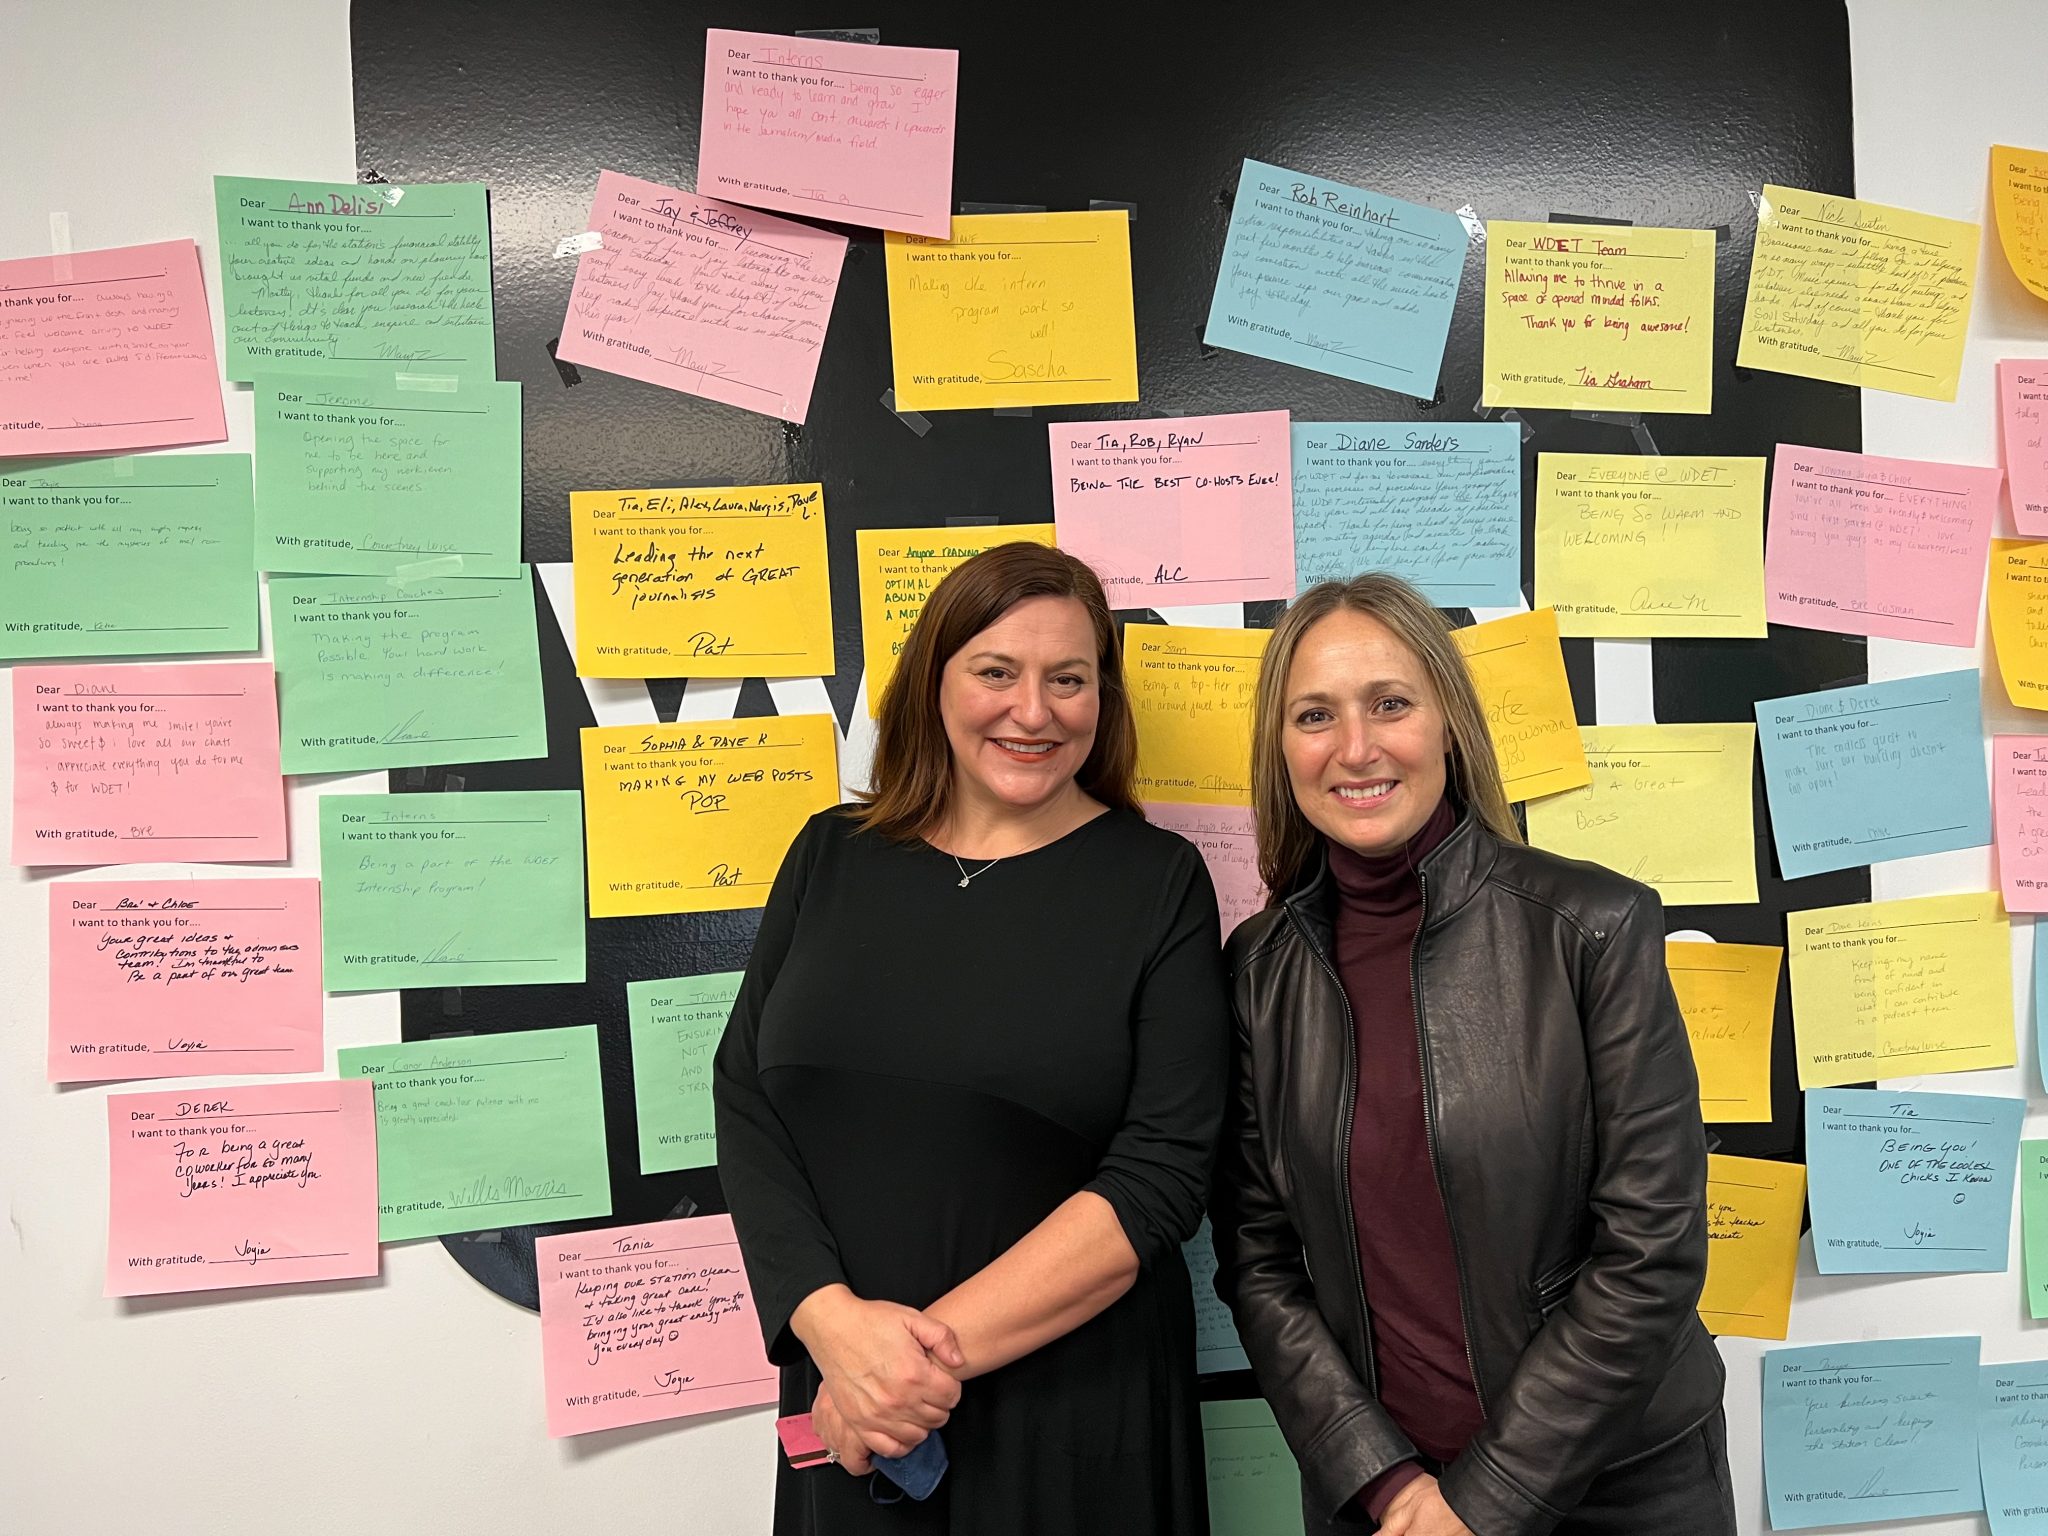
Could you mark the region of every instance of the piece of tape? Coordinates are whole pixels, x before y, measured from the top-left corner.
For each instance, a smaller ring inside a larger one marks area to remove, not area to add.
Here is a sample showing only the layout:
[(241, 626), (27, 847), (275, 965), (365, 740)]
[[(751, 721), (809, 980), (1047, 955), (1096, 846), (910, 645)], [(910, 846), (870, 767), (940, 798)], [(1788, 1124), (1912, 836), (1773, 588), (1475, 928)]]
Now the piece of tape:
[(1574, 409), (1570, 413), (1573, 418), (1603, 424), (1625, 427), (1632, 427), (1641, 421), (1641, 414), (1633, 412), (1614, 412), (1594, 409), (1590, 410)]
[[(442, 992), (442, 1013), (444, 1017), (459, 1017), (463, 1015), (462, 992), (460, 987), (455, 988), (444, 988)], [(437, 1032), (437, 1036), (451, 1033), (466, 1034), (474, 1032), (467, 1030)]]
[(946, 527), (981, 527), (996, 526), (1000, 520), (993, 514), (970, 514), (948, 517), (945, 521)]
[(69, 283), (73, 276), (73, 266), (71, 258), (73, 250), (68, 212), (53, 211), (48, 214), (49, 234), (52, 257), (52, 280), (57, 283)]
[(1046, 205), (1037, 204), (976, 202), (963, 201), (957, 205), (957, 213), (965, 214), (1042, 213), (1048, 211)]
[(404, 782), (409, 790), (418, 791), (424, 790), (426, 785), (426, 772), (423, 766), (414, 766), (406, 769)]
[(1634, 227), (1631, 220), (1615, 217), (1605, 217), (1566, 212), (1551, 212), (1547, 222), (1569, 224), (1596, 225), (1607, 225), (1619, 227)]
[(1467, 233), (1469, 242), (1474, 245), (1484, 246), (1486, 238), (1484, 221), (1477, 213), (1472, 204), (1468, 203), (1455, 210), (1457, 216)]
[(585, 230), (579, 234), (563, 236), (557, 241), (553, 254), (556, 259), (574, 256), (603, 248), (601, 232), (593, 230)]
[(1030, 418), (1033, 414), (1033, 408), (1028, 406), (1005, 406), (992, 408), (992, 415), (999, 417), (1015, 417)]
[(881, 40), (881, 33), (879, 27), (863, 27), (859, 28), (830, 28), (795, 31), (793, 35), (800, 38), (833, 41), (878, 46)]
[(1661, 456), (1661, 450), (1656, 443), (1647, 424), (1639, 418), (1630, 429), (1640, 453), (1647, 456)]
[(450, 553), (400, 565), (394, 568), (387, 581), (392, 585), (461, 575), (464, 569), (464, 559), (462, 555)]
[(895, 401), (895, 392), (892, 386), (884, 391), (880, 397), (880, 403), (900, 421), (922, 439), (931, 429), (931, 422), (919, 412), (898, 410)]
[(694, 1215), (700, 1208), (693, 1198), (686, 1194), (682, 1196), (668, 1214), (668, 1219), (681, 1219)]
[(450, 773), (445, 776), (444, 783), (444, 792), (451, 793), (459, 793), (464, 791), (466, 786), (466, 779), (462, 774)]
[(580, 372), (573, 364), (563, 361), (558, 355), (559, 336), (546, 342), (545, 348), (564, 386), (573, 386), (583, 382)]
[(1220, 350), (1206, 341), (1206, 329), (1203, 323), (1197, 322), (1194, 328), (1194, 335), (1200, 355), (1205, 358), (1211, 358), (1217, 355)]
[(405, 194), (405, 188), (397, 186), (386, 186), (383, 195), (387, 203), (395, 206), (401, 201)]
[(394, 374), (394, 387), (402, 391), (450, 394), (459, 392), (460, 382), (459, 376), (399, 371)]
[(1111, 200), (1091, 199), (1088, 206), (1091, 211), (1122, 210), (1126, 212), (1129, 222), (1135, 223), (1137, 218), (1137, 204), (1130, 202)]
[(1495, 419), (1516, 425), (1519, 429), (1521, 442), (1525, 444), (1532, 440), (1536, 434), (1536, 430), (1532, 424), (1512, 408), (1495, 409), (1484, 404), (1483, 400), (1474, 404), (1473, 413), (1480, 419)]

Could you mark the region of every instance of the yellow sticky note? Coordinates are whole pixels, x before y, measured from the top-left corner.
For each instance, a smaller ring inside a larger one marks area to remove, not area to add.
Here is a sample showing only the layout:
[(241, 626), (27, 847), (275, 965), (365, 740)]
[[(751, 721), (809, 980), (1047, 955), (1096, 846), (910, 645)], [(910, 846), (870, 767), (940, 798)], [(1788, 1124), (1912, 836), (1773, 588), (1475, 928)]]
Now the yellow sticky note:
[(835, 669), (822, 486), (814, 483), (741, 487), (570, 492), (577, 672), (587, 677), (772, 677), (832, 675)]
[(1767, 633), (1764, 609), (1764, 458), (1540, 453), (1535, 528), (1536, 601), (1556, 608), (1560, 633), (1575, 637), (1762, 638)]
[(1220, 629), (1134, 624), (1124, 628), (1125, 669), (1138, 735), (1138, 790), (1142, 799), (1216, 805), (1250, 804), (1250, 755), (1253, 705), (1260, 662), (1271, 632), (1261, 629)]
[(1737, 360), (1738, 365), (1939, 400), (1954, 400), (1973, 293), (1980, 233), (1979, 225), (1843, 197), (1766, 184), (1762, 199)]
[(1716, 233), (1708, 230), (1599, 225), (1488, 221), (1482, 405), (1705, 414), (1711, 411)]
[(950, 240), (888, 232), (885, 246), (896, 409), (906, 411), (1135, 401), (1138, 390), (1128, 219), (1124, 210), (954, 216)]
[(589, 902), (592, 917), (727, 910), (762, 906), (785, 853), (809, 816), (839, 803), (835, 721), (828, 715), (792, 715), (703, 723), (585, 728), (581, 733)]
[(1654, 888), (1667, 905), (1697, 906), (1750, 903), (1757, 900), (1752, 802), (1754, 723), (1583, 727), (1581, 734), (1592, 777), (1588, 786), (1530, 802), (1526, 815), (1530, 843), (1542, 849), (1602, 864)]
[(1786, 1336), (1799, 1247), (1806, 1180), (1804, 1165), (1710, 1153), (1708, 1160), (1707, 1201), (1710, 1244), (1707, 1277), (1697, 1309), (1708, 1330), (1717, 1335), (1783, 1340)]
[(1699, 1079), (1703, 1118), (1712, 1123), (1768, 1122), (1771, 1118), (1770, 1061), (1777, 989), (1784, 952), (1779, 946), (1667, 941), (1667, 967), (1686, 1024)]
[(1999, 669), (2008, 698), (2017, 706), (2048, 711), (2048, 542), (1993, 539), (1990, 548), (1988, 603), (1991, 628)]
[(2038, 298), (2048, 301), (2048, 152), (1995, 144), (1990, 151), (1993, 200), (1999, 236), (2009, 266), (2025, 287)]
[(1590, 781), (1553, 610), (1543, 608), (1452, 631), (1452, 638), (1463, 653), (1485, 712), (1509, 801), (1522, 801), (1583, 786)]
[(2012, 1066), (2016, 1058), (2008, 920), (1995, 893), (1977, 892), (1793, 912), (1787, 918), (1794, 1027), (1802, 1089), (1896, 1077)]
[(1050, 547), (1056, 542), (1053, 523), (984, 526), (856, 530), (856, 541), (868, 707), (873, 717), (907, 638), (932, 590), (947, 573), (967, 559), (1005, 542), (1027, 541)]

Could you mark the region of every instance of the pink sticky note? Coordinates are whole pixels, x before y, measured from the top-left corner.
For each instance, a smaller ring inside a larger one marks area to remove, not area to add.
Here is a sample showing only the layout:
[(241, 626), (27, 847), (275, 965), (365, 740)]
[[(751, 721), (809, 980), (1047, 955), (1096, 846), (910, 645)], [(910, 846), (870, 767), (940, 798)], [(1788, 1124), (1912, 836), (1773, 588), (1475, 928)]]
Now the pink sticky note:
[(605, 170), (599, 177), (588, 228), (603, 242), (580, 258), (557, 356), (564, 359), (799, 423), (805, 419), (848, 242), (845, 237)]
[(57, 1082), (184, 1076), (211, 1070), (241, 1074), (318, 1072), (323, 1065), (319, 882), (309, 878), (151, 881), (59, 881), (49, 885), (49, 1025), (47, 1078)]
[(105, 1295), (136, 1295), (361, 1277), (378, 1271), (375, 1130), (371, 1081), (357, 1078), (110, 1095), (107, 1102), (110, 1144), (108, 1244)]
[(756, 1308), (729, 1215), (638, 1224), (536, 1240), (548, 1430), (554, 1437), (775, 1402), (780, 1377), (766, 1357)]
[(1053, 423), (1050, 432), (1057, 544), (1098, 571), (1114, 609), (1289, 598), (1295, 594), (1289, 415), (1284, 410), (1240, 414), (1119, 422)]
[(715, 29), (708, 30), (697, 184), (698, 193), (761, 208), (947, 239), (950, 235), (958, 51), (884, 46)]
[(0, 262), (0, 456), (97, 453), (226, 440), (220, 376), (196, 243), (186, 240)]
[(775, 1426), (785, 1457), (791, 1466), (797, 1468), (809, 1467), (827, 1459), (828, 1448), (816, 1432), (811, 1413), (805, 1413), (777, 1418)]
[(1966, 647), (1974, 646), (2001, 477), (1999, 469), (1886, 457), (1782, 444), (1775, 451), (1766, 546), (1766, 616), (1769, 621), (1806, 628)]
[(12, 862), (18, 865), (69, 865), (180, 861), (259, 861), (286, 857), (286, 833), (273, 667), (267, 662), (144, 665), (66, 665), (13, 669), (14, 760)]
[(2048, 428), (2048, 360), (2003, 359), (1998, 365), (2001, 408), (2001, 446), (2017, 533), (2030, 538), (2048, 537)]
[(2000, 882), (2005, 907), (2009, 912), (2048, 913), (2048, 736), (1997, 736), (1993, 737), (1993, 804)]
[(1201, 853), (1215, 887), (1221, 918), (1222, 933), (1226, 938), (1239, 923), (1264, 908), (1269, 892), (1259, 877), (1254, 814), (1249, 806), (1201, 805), (1146, 800), (1143, 810), (1153, 824), (1171, 830), (1191, 842)]

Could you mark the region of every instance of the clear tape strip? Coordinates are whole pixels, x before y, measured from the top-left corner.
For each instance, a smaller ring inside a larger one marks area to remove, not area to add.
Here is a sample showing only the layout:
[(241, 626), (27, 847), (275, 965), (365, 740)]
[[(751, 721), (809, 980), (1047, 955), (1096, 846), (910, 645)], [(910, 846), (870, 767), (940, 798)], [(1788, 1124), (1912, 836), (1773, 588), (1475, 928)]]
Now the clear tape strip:
[(394, 585), (460, 575), (464, 572), (464, 557), (458, 554), (448, 554), (395, 566), (388, 579), (388, 583)]
[(931, 422), (919, 412), (898, 410), (894, 389), (892, 385), (881, 394), (879, 403), (921, 438), (931, 430)]
[(963, 214), (1040, 213), (1048, 211), (1046, 205), (1013, 203), (963, 201), (957, 205), (957, 212)]
[(73, 278), (73, 266), (71, 259), (73, 251), (69, 215), (63, 211), (51, 211), (48, 216), (50, 242), (53, 259), (52, 276), (54, 283), (69, 283)]
[(1138, 215), (1138, 204), (1117, 200), (1091, 199), (1088, 206), (1090, 211), (1124, 210), (1130, 223), (1136, 223)]
[(460, 391), (460, 377), (453, 375), (396, 371), (393, 376), (394, 387), (402, 391), (453, 394)]
[(579, 234), (563, 236), (556, 243), (553, 254), (556, 260), (602, 249), (602, 236), (600, 231), (586, 230)]

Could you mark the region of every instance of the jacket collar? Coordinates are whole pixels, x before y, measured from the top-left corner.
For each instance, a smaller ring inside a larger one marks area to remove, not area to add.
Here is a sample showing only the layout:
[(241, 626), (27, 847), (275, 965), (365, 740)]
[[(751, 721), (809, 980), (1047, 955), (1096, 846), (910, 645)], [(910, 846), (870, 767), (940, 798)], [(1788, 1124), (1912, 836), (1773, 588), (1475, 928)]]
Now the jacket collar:
[[(1440, 844), (1417, 866), (1424, 888), (1423, 930), (1432, 930), (1451, 918), (1476, 894), (1491, 872), (1498, 850), (1497, 840), (1467, 808), (1459, 805), (1457, 823)], [(1328, 869), (1327, 845), (1321, 843), (1301, 881), (1282, 903), (1306, 925), (1311, 937), (1327, 951), (1332, 941), (1336, 895), (1334, 881)]]

